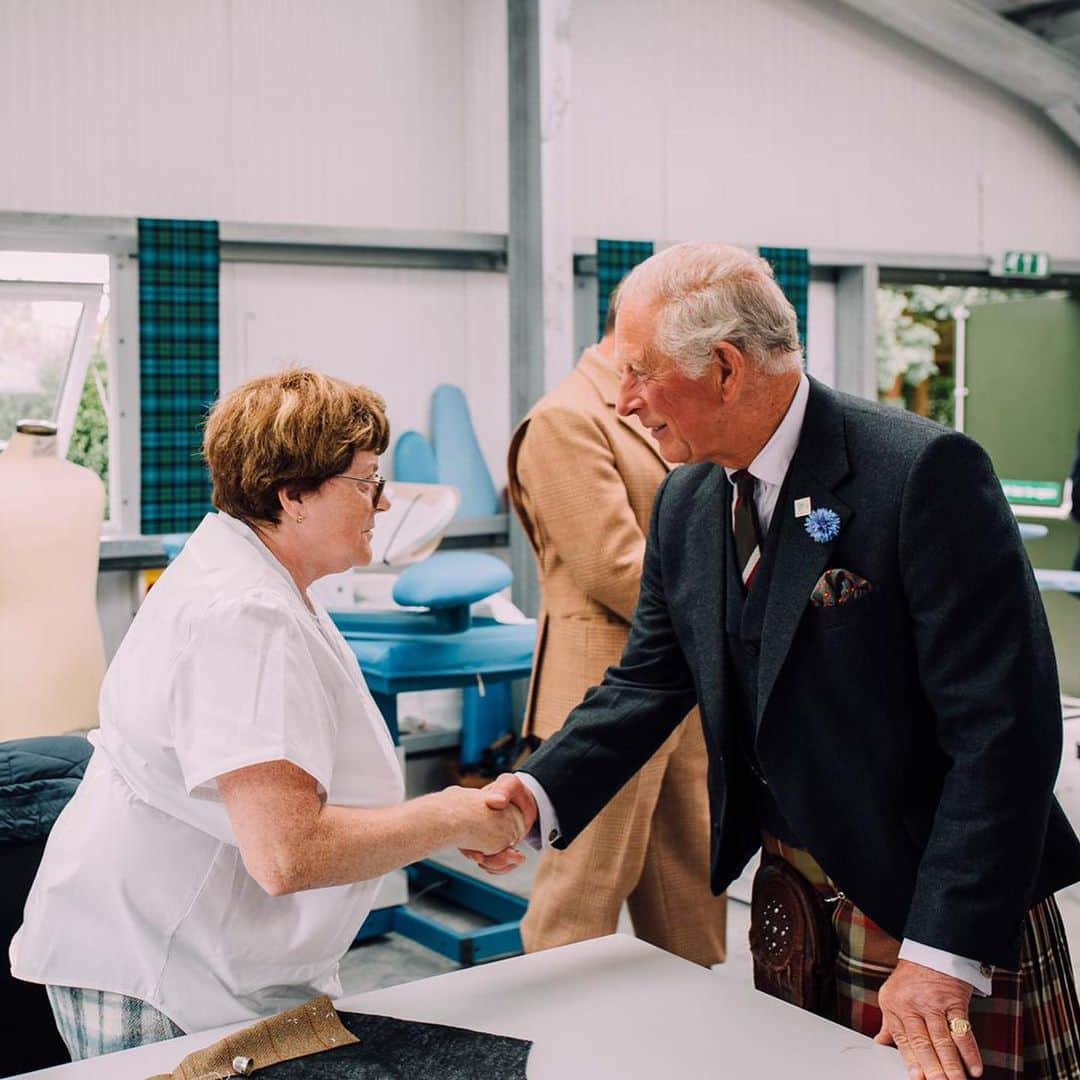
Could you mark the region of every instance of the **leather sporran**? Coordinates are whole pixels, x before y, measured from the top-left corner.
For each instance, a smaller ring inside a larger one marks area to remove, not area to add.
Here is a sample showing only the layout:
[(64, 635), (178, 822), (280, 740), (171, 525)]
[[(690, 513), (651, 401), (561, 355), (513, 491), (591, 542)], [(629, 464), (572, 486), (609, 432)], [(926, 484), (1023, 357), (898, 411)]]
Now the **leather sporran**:
[(768, 852), (762, 852), (762, 862), (753, 881), (751, 908), (750, 946), (753, 959), (755, 988), (813, 1013), (832, 1019), (835, 1011), (835, 960), (837, 948), (829, 907), (821, 893), (785, 860)]

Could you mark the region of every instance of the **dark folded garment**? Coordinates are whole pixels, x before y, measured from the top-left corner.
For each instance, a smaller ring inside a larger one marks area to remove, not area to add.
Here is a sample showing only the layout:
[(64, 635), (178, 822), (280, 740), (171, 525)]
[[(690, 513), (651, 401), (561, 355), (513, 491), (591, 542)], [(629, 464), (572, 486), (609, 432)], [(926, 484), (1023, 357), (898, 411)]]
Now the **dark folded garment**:
[(532, 1042), (436, 1024), (374, 1015), (341, 1012), (340, 1022), (360, 1041), (315, 1054), (261, 1067), (256, 1062), (254, 1075), (263, 1080), (443, 1080), (474, 1080), (479, 1076), (496, 1080), (525, 1080), (527, 1060)]

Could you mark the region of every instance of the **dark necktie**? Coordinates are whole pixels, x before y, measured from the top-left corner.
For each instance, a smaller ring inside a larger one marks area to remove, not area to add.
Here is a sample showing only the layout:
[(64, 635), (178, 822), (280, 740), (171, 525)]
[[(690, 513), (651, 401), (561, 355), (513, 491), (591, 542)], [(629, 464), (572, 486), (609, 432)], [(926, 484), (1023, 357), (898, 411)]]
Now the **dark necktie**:
[(735, 486), (735, 497), (733, 503), (733, 530), (736, 554), (741, 578), (745, 588), (749, 590), (760, 561), (761, 539), (754, 496), (757, 479), (745, 470), (740, 470), (731, 476)]

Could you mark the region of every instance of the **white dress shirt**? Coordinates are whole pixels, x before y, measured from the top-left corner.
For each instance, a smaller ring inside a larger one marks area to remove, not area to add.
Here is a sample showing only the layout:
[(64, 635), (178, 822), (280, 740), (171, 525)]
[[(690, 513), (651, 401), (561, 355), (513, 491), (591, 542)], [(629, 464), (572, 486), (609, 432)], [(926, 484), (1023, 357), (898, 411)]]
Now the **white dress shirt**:
[(85, 777), (53, 829), (10, 954), (14, 976), (31, 981), (116, 992), (145, 1000), (188, 1032), (270, 1015), (321, 994), (341, 995), (337, 966), (371, 907), (380, 879), (270, 897), (246, 870), (215, 779), (225, 772), (272, 760), (288, 760), (310, 774), (331, 804), (372, 807), (398, 804), (404, 797), (402, 775), (390, 736), (351, 651), (322, 608), (310, 611), (287, 571), (246, 525), (221, 513), (203, 520), (180, 555), (149, 592), (106, 675), (100, 698), (100, 730), (90, 736), (95, 748)]
[[(755, 505), (762, 538), (768, 533), (779, 494), (799, 442), (809, 395), (809, 379), (803, 374), (787, 412), (769, 440), (748, 467), (748, 471), (757, 481), (755, 489)], [(902, 942), (899, 954), (901, 958), (961, 979), (971, 984), (976, 992), (984, 996), (990, 994), (992, 969), (975, 961), (906, 939)], [(559, 838), (560, 832), (554, 808), (541, 784), (527, 773), (517, 773), (534, 797), (539, 810), (538, 825), (527, 838), (531, 846), (538, 848), (548, 846)], [(724, 467), (729, 483), (737, 470)]]

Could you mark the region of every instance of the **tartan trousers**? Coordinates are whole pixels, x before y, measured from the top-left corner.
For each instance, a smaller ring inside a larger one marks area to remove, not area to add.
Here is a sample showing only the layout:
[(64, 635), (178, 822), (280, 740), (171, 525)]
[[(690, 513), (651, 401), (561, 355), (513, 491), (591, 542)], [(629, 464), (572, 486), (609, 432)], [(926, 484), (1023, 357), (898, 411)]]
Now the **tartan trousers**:
[(67, 1047), (73, 1061), (84, 1059), (180, 1036), (186, 1034), (174, 1022), (143, 1000), (117, 993), (53, 985), (46, 985), (46, 991), (58, 1030)]
[[(1052, 896), (1034, 906), (1026, 918), (1019, 971), (995, 968), (989, 997), (972, 996), (968, 1014), (984, 1061), (983, 1080), (1080, 1080), (1080, 1009), (1064, 928), (1056, 902)], [(835, 1021), (872, 1039), (881, 1028), (882, 1015), (877, 1003), (878, 992), (897, 964), (900, 944), (845, 898), (833, 904), (832, 922), (837, 941)], [(817, 889), (833, 897), (839, 890), (809, 853), (766, 836), (765, 849), (783, 858)]]

